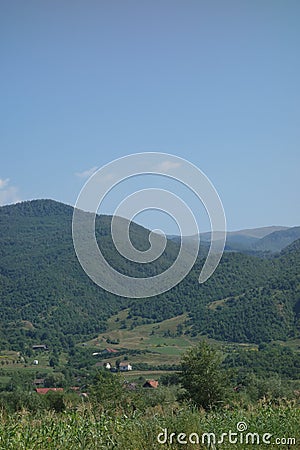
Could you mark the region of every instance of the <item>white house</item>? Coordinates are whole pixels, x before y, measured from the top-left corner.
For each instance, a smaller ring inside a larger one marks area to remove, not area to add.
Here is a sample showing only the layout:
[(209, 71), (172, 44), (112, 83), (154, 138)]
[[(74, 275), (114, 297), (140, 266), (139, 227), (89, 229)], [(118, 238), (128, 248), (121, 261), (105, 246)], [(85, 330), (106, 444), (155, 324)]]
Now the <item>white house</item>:
[(130, 363), (125, 362), (121, 362), (119, 365), (119, 370), (122, 371), (131, 371), (132, 369), (132, 365), (128, 364)]
[(35, 365), (38, 365), (39, 363), (39, 361), (37, 360), (33, 360), (33, 364)]
[(111, 368), (111, 364), (109, 362), (105, 362), (107, 363), (104, 363), (104, 368), (110, 370)]

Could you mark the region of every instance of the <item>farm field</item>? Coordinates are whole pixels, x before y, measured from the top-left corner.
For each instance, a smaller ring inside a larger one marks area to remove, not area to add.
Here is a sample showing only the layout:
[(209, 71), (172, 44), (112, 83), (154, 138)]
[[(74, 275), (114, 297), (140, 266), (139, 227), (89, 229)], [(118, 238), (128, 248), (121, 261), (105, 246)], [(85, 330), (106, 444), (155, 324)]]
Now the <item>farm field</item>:
[[(86, 348), (96, 352), (106, 347), (119, 351), (126, 349), (137, 352), (130, 355), (130, 362), (133, 364), (145, 363), (151, 365), (178, 365), (183, 354), (190, 348), (196, 345), (202, 338), (198, 336), (192, 337), (183, 333), (189, 330), (187, 324), (187, 314), (183, 314), (154, 324), (147, 324), (132, 326), (132, 322), (128, 317), (129, 310), (126, 309), (108, 319), (108, 328), (106, 332), (101, 334), (95, 339), (84, 343)], [(257, 345), (253, 344), (248, 344), (224, 343), (224, 347), (232, 348), (239, 347), (257, 349)], [(117, 356), (106, 358), (101, 357), (101, 361), (115, 363), (121, 356)], [(220, 346), (222, 343), (206, 337), (202, 337), (212, 345)], [(179, 336), (175, 335), (179, 326), (182, 327), (183, 334)], [(126, 330), (122, 326), (122, 321), (126, 321)]]

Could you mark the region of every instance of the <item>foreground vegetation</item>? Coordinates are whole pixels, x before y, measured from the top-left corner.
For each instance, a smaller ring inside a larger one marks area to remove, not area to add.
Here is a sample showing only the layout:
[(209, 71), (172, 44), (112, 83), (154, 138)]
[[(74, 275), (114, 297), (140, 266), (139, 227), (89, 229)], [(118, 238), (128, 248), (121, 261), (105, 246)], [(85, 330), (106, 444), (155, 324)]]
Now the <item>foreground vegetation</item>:
[(279, 448), (300, 448), (300, 410), (299, 405), (300, 391), (285, 384), (281, 386), (278, 379), (272, 378), (263, 380), (252, 375), (243, 383), (236, 385), (239, 374), (223, 365), (221, 353), (205, 341), (183, 354), (179, 371), (159, 376), (159, 387), (144, 387), (139, 378), (126, 381), (121, 373), (112, 373), (104, 369), (98, 371), (82, 389), (59, 391), (50, 391), (44, 395), (31, 391), (29, 385), (22, 390), (17, 384), (13, 390), (2, 391), (0, 395), (0, 449), (48, 450), (97, 449), (143, 450), (165, 448), (212, 449)]
[[(226, 440), (221, 444), (210, 448), (215, 448), (244, 450), (246, 448), (295, 448), (300, 449), (299, 433), (300, 411), (292, 402), (282, 402), (274, 405), (271, 401), (265, 401), (245, 409), (238, 407), (216, 411), (206, 412), (202, 409), (198, 410), (186, 405), (179, 407), (175, 404), (149, 407), (144, 410), (136, 410), (130, 414), (128, 410), (111, 411), (107, 412), (88, 403), (83, 403), (75, 408), (68, 408), (65, 412), (59, 413), (51, 412), (34, 414), (24, 410), (14, 414), (2, 413), (0, 420), (0, 448), (4, 450), (59, 449), (69, 450), (98, 449), (142, 450), (168, 448), (208, 449), (208, 436), (203, 433), (215, 433), (217, 441), (221, 438), (222, 433), (237, 432), (237, 424), (245, 423), (248, 431), (243, 433), (238, 433), (239, 439), (242, 434), (246, 438), (246, 432), (256, 433), (261, 437), (266, 433), (271, 434), (270, 440), (271, 444), (249, 445), (242, 443), (233, 444)], [(185, 446), (177, 441), (179, 433), (184, 433), (195, 441), (196, 437), (191, 433), (197, 433), (200, 440), (199, 445), (188, 442)], [(287, 444), (289, 438), (296, 438), (296, 444)], [(278, 437), (282, 446), (272, 445)], [(170, 436), (172, 432), (176, 433), (170, 444)], [(165, 428), (168, 435), (167, 442), (163, 443), (165, 439)], [(162, 443), (158, 442), (159, 432), (164, 434), (159, 436)], [(201, 442), (204, 435), (204, 443)]]

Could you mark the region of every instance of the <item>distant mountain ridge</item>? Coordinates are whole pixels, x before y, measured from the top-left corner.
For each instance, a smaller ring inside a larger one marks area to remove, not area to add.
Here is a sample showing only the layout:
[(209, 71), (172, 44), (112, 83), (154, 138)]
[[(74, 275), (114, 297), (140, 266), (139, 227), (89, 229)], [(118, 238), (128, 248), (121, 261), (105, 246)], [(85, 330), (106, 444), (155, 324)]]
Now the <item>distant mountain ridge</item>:
[[(262, 227), (250, 229), (243, 229), (235, 231), (229, 231), (228, 230), (227, 235), (231, 237), (236, 236), (244, 236), (246, 237), (259, 239), (264, 237), (276, 231), (282, 231), (287, 229), (290, 227), (280, 226), (269, 226), (267, 227)], [(211, 232), (207, 232), (205, 233), (201, 233), (201, 237), (206, 240), (210, 240), (211, 238)]]
[(279, 231), (275, 231), (267, 235), (254, 244), (254, 248), (258, 250), (264, 251), (279, 252), (286, 247), (295, 241), (300, 238), (300, 226), (294, 227)]
[[(271, 227), (266, 227), (233, 231), (227, 232), (226, 240), (225, 251), (231, 251), (249, 253), (263, 253), (261, 252), (277, 253), (296, 240), (300, 238), (300, 227), (269, 226)], [(200, 244), (202, 241), (202, 249), (207, 249), (210, 243), (212, 232), (200, 233)], [(193, 243), (197, 238), (197, 236), (184, 236), (183, 239), (193, 245)], [(176, 242), (180, 242), (180, 237), (176, 236), (172, 236), (171, 239)], [(218, 240), (218, 231), (215, 234), (215, 239)]]

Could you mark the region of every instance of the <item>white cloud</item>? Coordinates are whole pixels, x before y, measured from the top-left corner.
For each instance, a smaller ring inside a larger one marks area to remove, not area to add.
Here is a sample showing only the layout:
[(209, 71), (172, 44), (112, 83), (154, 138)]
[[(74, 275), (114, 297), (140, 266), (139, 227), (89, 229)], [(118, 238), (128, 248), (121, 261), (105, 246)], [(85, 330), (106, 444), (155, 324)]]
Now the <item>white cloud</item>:
[(156, 170), (164, 172), (167, 172), (173, 169), (175, 169), (181, 166), (181, 163), (177, 162), (175, 162), (168, 160), (166, 160), (162, 162), (156, 167)]
[(3, 179), (0, 178), (0, 189), (3, 189), (9, 182), (10, 181), (9, 178)]
[(21, 200), (18, 193), (18, 188), (15, 186), (9, 186), (9, 179), (4, 179), (0, 178), (0, 204), (1, 206), (7, 204), (15, 203)]
[(94, 173), (97, 171), (98, 167), (95, 166), (82, 172), (76, 172), (75, 175), (80, 178), (88, 178)]

